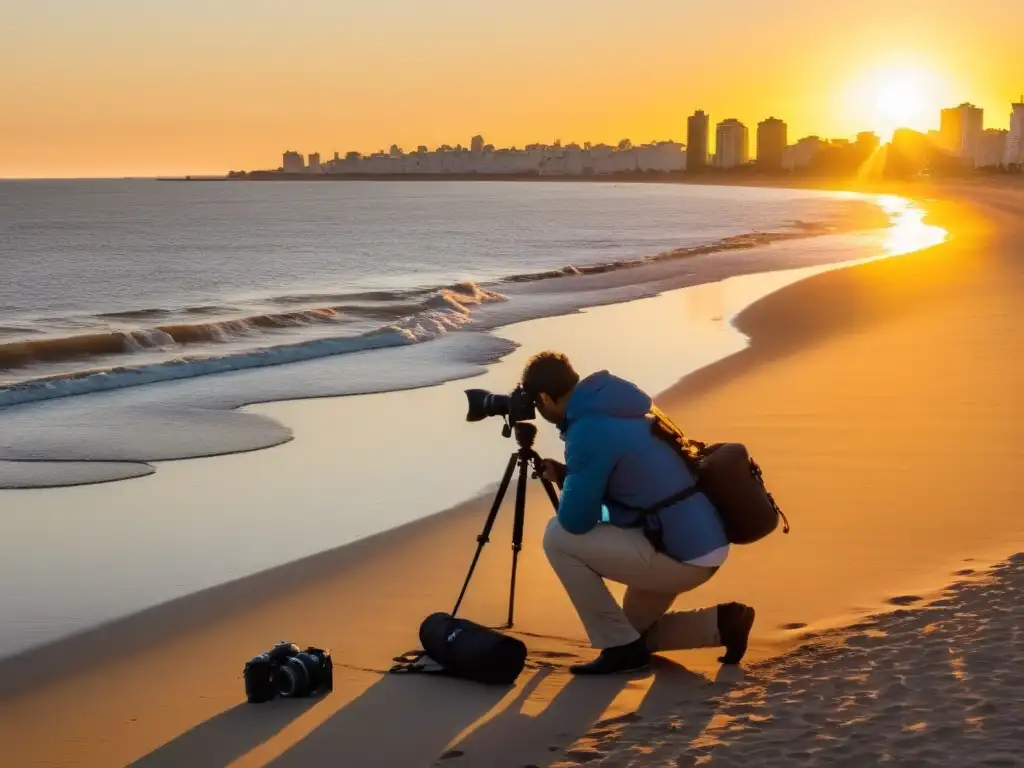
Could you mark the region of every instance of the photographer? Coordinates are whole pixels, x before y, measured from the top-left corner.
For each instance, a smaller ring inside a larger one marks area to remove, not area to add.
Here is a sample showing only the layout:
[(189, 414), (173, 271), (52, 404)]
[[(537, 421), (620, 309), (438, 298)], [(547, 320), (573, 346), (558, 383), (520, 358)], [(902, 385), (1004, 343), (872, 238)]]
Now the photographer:
[[(716, 510), (701, 492), (661, 509), (657, 516), (660, 526), (657, 549), (639, 523), (638, 509), (648, 508), (693, 485), (695, 479), (676, 452), (652, 434), (647, 416), (653, 404), (651, 398), (631, 383), (602, 370), (581, 380), (564, 354), (547, 351), (534, 356), (525, 367), (521, 383), (543, 418), (557, 426), (565, 445), (565, 464), (546, 458), (541, 474), (562, 488), (556, 517), (550, 521), (544, 536), (544, 551), (568, 594), (594, 647), (601, 651), (595, 660), (571, 667), (574, 674), (609, 674), (645, 669), (653, 652), (724, 646), (723, 663), (737, 664), (745, 653), (755, 610), (734, 602), (692, 611), (667, 612), (677, 596), (707, 582), (727, 558), (729, 546)], [(621, 608), (605, 585), (605, 578), (627, 587)]]

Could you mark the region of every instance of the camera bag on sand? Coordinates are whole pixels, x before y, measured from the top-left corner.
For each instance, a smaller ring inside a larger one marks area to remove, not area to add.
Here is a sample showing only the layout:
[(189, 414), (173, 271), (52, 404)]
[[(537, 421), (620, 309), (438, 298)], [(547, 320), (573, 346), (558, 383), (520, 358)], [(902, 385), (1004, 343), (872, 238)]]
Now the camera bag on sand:
[(652, 431), (655, 436), (671, 445), (686, 463), (697, 480), (695, 485), (647, 509), (640, 510), (646, 531), (648, 521), (660, 511), (695, 493), (704, 493), (719, 512), (728, 541), (733, 544), (750, 544), (766, 537), (776, 529), (781, 518), (784, 533), (789, 533), (789, 522), (765, 486), (760, 468), (742, 443), (724, 443), (709, 445), (688, 438), (660, 409), (652, 408)]
[(391, 669), (391, 673), (430, 673), (441, 674), (487, 684), (508, 685), (515, 681), (525, 666), (527, 648), (522, 641), (471, 621), (440, 612), (428, 616), (420, 625), (419, 636), (423, 650), (409, 653), (394, 659), (398, 663)]

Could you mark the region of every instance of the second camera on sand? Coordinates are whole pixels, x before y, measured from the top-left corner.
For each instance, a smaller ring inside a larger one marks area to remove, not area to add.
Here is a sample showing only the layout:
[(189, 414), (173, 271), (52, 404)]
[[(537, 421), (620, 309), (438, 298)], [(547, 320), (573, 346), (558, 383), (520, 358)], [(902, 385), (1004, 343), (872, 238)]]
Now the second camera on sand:
[(306, 697), (333, 689), (333, 663), (329, 651), (311, 647), (301, 650), (294, 643), (280, 642), (271, 649), (252, 658), (245, 665), (243, 672), (247, 700), (251, 703), (263, 703), (277, 696), (284, 698), (297, 698)]

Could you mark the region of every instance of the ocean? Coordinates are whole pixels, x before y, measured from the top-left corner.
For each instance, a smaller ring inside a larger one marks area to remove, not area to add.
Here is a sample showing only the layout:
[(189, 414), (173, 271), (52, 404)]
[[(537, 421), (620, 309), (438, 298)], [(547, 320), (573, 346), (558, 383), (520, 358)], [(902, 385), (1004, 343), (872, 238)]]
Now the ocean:
[(247, 403), (406, 389), (466, 376), (509, 353), (510, 343), (489, 331), (513, 323), (641, 297), (737, 275), (854, 260), (879, 249), (878, 233), (902, 211), (889, 200), (831, 192), (632, 183), (366, 182), (281, 184), (112, 180), (0, 183), (0, 424), (0, 488), (65, 485), (135, 476), (149, 470), (136, 463), (250, 450), (286, 441), (291, 434), (279, 425), (246, 417), (234, 410)]
[[(21, 385), (126, 366), (136, 371), (187, 358), (196, 363), (185, 375), (199, 375), (220, 360), (223, 369), (271, 363), (270, 351), (290, 346), (296, 359), (428, 339), (466, 325), (474, 308), (524, 290), (521, 284), (634, 267), (659, 257), (678, 261), (677, 272), (695, 268), (683, 262), (695, 255), (770, 240), (851, 229), (871, 215), (863, 200), (819, 193), (632, 184), (368, 183), (309, 184), (173, 183), (150, 181), (69, 181), (0, 185), (0, 385)], [(555, 280), (551, 287), (564, 292), (566, 280)], [(628, 282), (652, 280), (634, 272)], [(64, 392), (57, 388), (37, 395), (42, 398)], [(89, 391), (89, 384), (81, 384), (71, 392)]]

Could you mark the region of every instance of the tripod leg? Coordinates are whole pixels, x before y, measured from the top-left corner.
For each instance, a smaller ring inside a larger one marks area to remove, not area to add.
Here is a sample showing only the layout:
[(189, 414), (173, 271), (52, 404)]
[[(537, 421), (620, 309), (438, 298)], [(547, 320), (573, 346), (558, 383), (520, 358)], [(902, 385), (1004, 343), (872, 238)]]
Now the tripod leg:
[(522, 456), (519, 462), (519, 474), (517, 480), (516, 494), (515, 499), (512, 544), (513, 553), (510, 583), (509, 604), (507, 627), (511, 628), (513, 624), (514, 604), (518, 557), (521, 550), (525, 518), (525, 501), (527, 481), (527, 474), (529, 470), (529, 460), (527, 456)]
[(553, 485), (548, 479), (541, 478), (541, 482), (554, 509), (557, 512), (559, 504), (559, 498)]
[(541, 466), (542, 458), (535, 452), (531, 452), (530, 459), (533, 465), (534, 471), (541, 482), (546, 492), (552, 507), (557, 511), (559, 504), (559, 497), (551, 481), (541, 477)]
[(450, 615), (454, 617), (457, 613), (465, 596), (469, 584), (484, 545), (489, 541), (489, 537), (504, 496), (507, 491), (509, 485), (518, 460), (518, 455), (514, 452), (510, 457), (498, 490), (481, 533), (477, 539), (478, 545), (467, 574), (461, 592)]

